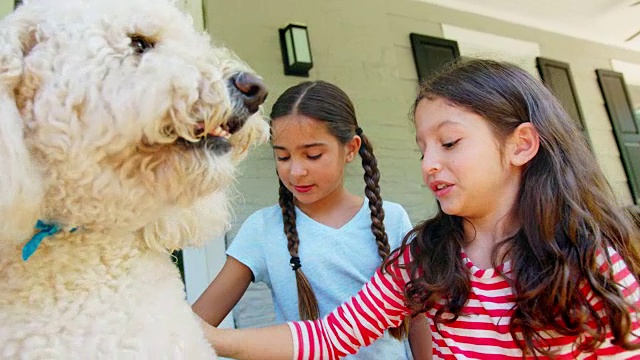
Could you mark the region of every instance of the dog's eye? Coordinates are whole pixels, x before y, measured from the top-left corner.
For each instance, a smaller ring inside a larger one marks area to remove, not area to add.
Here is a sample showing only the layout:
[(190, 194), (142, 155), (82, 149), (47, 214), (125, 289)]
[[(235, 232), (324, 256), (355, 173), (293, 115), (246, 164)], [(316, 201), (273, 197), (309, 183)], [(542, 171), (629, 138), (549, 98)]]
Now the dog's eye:
[(154, 44), (144, 37), (142, 36), (136, 35), (132, 35), (130, 36), (131, 42), (130, 46), (134, 49), (134, 51), (138, 54), (142, 54), (148, 50), (152, 48), (153, 48)]

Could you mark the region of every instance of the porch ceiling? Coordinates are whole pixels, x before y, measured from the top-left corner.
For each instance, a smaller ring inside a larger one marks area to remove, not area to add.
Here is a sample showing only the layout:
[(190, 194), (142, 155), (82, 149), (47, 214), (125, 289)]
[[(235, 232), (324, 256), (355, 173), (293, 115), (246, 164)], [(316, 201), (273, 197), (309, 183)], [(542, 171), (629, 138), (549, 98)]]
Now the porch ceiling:
[(640, 1), (636, 0), (481, 0), (416, 0), (424, 2), (499, 19), (566, 35), (635, 50), (640, 50)]

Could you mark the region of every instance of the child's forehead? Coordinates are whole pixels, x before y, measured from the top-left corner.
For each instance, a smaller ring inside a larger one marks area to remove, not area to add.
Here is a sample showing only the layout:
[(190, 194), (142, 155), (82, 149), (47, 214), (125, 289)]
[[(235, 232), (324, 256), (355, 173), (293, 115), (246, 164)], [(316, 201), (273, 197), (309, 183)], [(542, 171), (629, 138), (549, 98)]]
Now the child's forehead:
[(271, 126), (273, 130), (286, 131), (296, 131), (302, 128), (313, 128), (317, 130), (322, 129), (328, 130), (325, 122), (315, 118), (308, 116), (296, 113), (283, 116), (272, 119)]
[(439, 98), (430, 99), (426, 98), (420, 101), (416, 109), (414, 122), (415, 121), (416, 127), (429, 127), (433, 130), (438, 130), (442, 128), (458, 127), (467, 125), (467, 119), (471, 117), (477, 117), (477, 115), (471, 111), (455, 104), (445, 99)]
[(274, 148), (294, 148), (309, 147), (310, 145), (327, 144), (332, 142), (336, 139), (329, 131), (327, 126), (324, 122), (305, 116), (290, 116), (278, 118), (272, 122), (272, 130), (271, 143)]

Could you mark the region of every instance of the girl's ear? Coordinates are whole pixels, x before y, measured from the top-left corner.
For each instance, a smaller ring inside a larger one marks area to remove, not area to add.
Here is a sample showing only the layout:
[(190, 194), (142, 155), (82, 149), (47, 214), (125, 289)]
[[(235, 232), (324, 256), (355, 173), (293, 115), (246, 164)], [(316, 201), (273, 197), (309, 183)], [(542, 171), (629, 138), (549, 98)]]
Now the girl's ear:
[(539, 148), (540, 142), (539, 136), (533, 124), (529, 122), (524, 122), (516, 128), (510, 137), (508, 150), (509, 148), (510, 163), (516, 166), (522, 166), (529, 162), (537, 153)]
[(345, 144), (345, 161), (348, 163), (352, 161), (358, 153), (360, 148), (362, 144), (362, 140), (359, 135), (355, 135), (352, 139)]

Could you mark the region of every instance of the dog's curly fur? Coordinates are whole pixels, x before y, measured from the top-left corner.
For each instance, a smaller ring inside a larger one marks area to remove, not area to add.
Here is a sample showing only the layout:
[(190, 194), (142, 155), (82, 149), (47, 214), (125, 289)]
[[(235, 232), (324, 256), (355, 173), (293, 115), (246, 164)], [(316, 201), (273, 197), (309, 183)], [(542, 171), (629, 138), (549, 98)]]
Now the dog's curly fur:
[[(229, 193), (233, 186), (236, 165), (251, 146), (267, 139), (268, 124), (243, 101), (243, 94), (231, 85), (235, 73), (251, 74), (251, 70), (226, 49), (213, 46), (208, 36), (193, 29), (192, 21), (169, 0), (29, 0), (0, 23), (0, 225), (0, 358), (42, 359), (184, 359), (215, 358), (185, 298), (180, 276), (167, 251), (190, 245), (198, 245), (223, 233), (229, 224)], [(27, 262), (21, 259), (22, 248), (33, 235), (37, 219), (62, 226), (62, 231), (46, 238)], [(208, 141), (201, 135), (233, 121), (245, 125), (219, 147), (197, 146)]]

